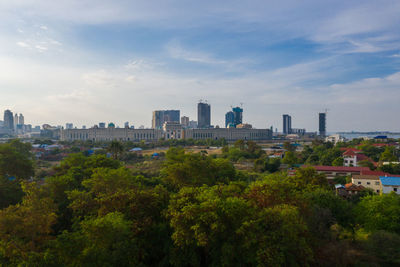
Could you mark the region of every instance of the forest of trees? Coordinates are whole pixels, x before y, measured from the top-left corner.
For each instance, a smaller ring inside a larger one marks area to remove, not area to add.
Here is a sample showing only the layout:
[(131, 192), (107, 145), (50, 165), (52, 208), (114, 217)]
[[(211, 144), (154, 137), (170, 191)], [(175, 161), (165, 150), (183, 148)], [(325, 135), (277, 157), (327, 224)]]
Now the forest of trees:
[[(310, 167), (299, 168), (292, 177), (280, 169), (281, 160), (267, 158), (257, 144), (250, 142), (238, 142), (231, 146), (225, 146), (220, 157), (203, 153), (185, 153), (184, 148), (172, 146), (159, 161), (159, 170), (148, 172), (126, 167), (126, 163), (119, 159), (121, 147), (114, 143), (109, 150), (116, 156), (72, 154), (53, 167), (52, 174), (44, 178), (35, 176), (34, 172), (36, 163), (30, 152), (30, 145), (15, 140), (0, 146), (0, 265), (5, 266), (391, 266), (400, 265), (400, 197), (394, 194), (378, 195), (365, 191), (356, 198), (346, 200), (337, 196), (325, 177)], [(331, 164), (339, 158), (338, 147), (321, 143), (305, 148), (300, 154), (289, 146), (282, 164), (295, 164), (302, 161), (312, 164), (323, 163)], [(234, 163), (243, 159), (251, 159), (254, 164), (254, 171), (236, 170)]]

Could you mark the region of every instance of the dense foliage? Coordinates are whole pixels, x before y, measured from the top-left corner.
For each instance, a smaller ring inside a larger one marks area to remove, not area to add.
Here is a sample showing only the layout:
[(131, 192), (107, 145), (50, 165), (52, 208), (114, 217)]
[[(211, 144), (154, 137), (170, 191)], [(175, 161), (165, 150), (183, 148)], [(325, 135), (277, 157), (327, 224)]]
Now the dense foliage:
[[(71, 154), (52, 169), (52, 174), (43, 179), (34, 179), (34, 164), (29, 145), (15, 141), (0, 146), (0, 205), (0, 265), (7, 266), (356, 266), (397, 265), (400, 258), (400, 197), (394, 194), (384, 195), (366, 194), (358, 199), (346, 200), (337, 196), (325, 177), (310, 167), (299, 168), (293, 175), (280, 170), (281, 160), (268, 157), (258, 144), (240, 141), (231, 146), (225, 146), (220, 157), (203, 153), (187, 153), (182, 148), (172, 147), (165, 153), (165, 157), (140, 162), (127, 168), (120, 159), (122, 148), (116, 143), (108, 146), (112, 157), (96, 154), (89, 156), (82, 153)], [(284, 164), (293, 165), (303, 161), (314, 164), (340, 162), (339, 148), (326, 143), (315, 143), (299, 152), (289, 144), (285, 144), (286, 153), (292, 153), (282, 160)], [(251, 171), (239, 170), (234, 166), (243, 161), (251, 161)]]

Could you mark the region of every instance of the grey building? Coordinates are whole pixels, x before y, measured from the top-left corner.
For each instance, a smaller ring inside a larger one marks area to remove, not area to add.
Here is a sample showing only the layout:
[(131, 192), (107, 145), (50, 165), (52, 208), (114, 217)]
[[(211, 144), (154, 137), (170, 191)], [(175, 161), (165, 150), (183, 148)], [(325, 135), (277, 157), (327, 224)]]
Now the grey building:
[(181, 123), (183, 127), (189, 127), (189, 117), (186, 116), (182, 116), (181, 119)]
[(211, 124), (211, 109), (209, 104), (201, 102), (199, 102), (198, 105), (198, 128), (210, 128)]
[(272, 138), (272, 133), (270, 129), (244, 129), (231, 128), (187, 129), (183, 128), (181, 124), (174, 122), (165, 122), (162, 129), (142, 129), (120, 128), (107, 128), (103, 129), (99, 128), (83, 129), (67, 129), (61, 131), (61, 140), (68, 141), (80, 140), (105, 141), (110, 141), (114, 140), (123, 141), (140, 141), (142, 140), (151, 142), (159, 140), (160, 138), (171, 139), (193, 139), (197, 140), (206, 139), (214, 139), (212, 140), (224, 139), (228, 141), (243, 140), (268, 140)]
[(152, 122), (152, 128), (155, 129), (160, 129), (162, 128), (164, 123), (167, 122), (180, 122), (180, 110), (155, 110), (157, 111), (153, 111)]
[(3, 126), (5, 129), (12, 130), (14, 129), (14, 120), (13, 113), (9, 110), (5, 110), (4, 113), (4, 126)]
[(283, 117), (283, 134), (291, 134), (292, 130), (291, 121), (291, 116), (287, 114), (284, 114)]
[(326, 135), (326, 113), (319, 113), (319, 134), (321, 137), (325, 137)]

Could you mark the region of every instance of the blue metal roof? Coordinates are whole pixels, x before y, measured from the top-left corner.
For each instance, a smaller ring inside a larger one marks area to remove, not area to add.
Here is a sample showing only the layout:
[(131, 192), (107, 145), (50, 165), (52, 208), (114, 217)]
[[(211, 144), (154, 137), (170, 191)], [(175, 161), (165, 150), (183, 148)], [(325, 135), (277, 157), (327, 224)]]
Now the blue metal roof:
[(380, 178), (382, 185), (389, 185), (396, 186), (400, 186), (400, 177), (380, 177)]

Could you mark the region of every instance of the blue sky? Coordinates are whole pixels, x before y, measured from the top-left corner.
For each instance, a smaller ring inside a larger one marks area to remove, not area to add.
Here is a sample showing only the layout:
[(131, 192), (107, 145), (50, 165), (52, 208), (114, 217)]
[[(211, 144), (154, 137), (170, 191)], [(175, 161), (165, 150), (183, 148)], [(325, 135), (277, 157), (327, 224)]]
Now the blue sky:
[(127, 121), (136, 126), (150, 126), (152, 109), (180, 109), (182, 114), (196, 120), (196, 102), (201, 99), (207, 99), (212, 107), (212, 124), (223, 125), (224, 115), (232, 105), (243, 103), (245, 121), (258, 128), (274, 126), (281, 130), (283, 113), (291, 114), (293, 127), (316, 131), (319, 112), (328, 109), (328, 131), (351, 130), (383, 130), (400, 131), (399, 114), (400, 108), (400, 1), (342, 1), (316, 0), (296, 1), (292, 0), (274, 1), (189, 1), (167, 0), (159, 1), (49, 0), (0, 1), (0, 86), (1, 90), (0, 109), (8, 108), (25, 115), (27, 123), (63, 125), (69, 121), (79, 127), (83, 125), (91, 126), (101, 121), (112, 121), (121, 126)]

